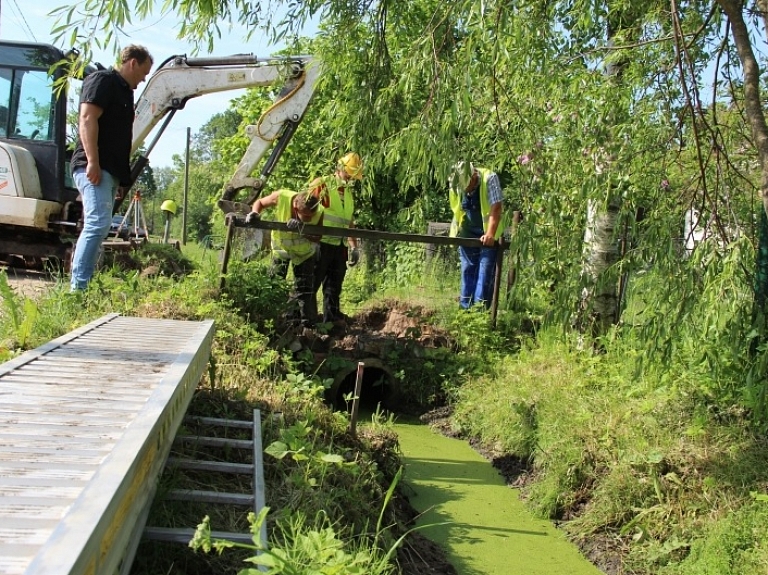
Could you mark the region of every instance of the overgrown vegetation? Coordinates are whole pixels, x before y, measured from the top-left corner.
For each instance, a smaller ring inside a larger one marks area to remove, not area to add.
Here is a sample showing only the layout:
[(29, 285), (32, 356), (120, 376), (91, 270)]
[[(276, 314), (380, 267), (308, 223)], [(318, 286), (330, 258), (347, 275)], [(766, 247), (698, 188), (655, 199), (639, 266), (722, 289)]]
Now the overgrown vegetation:
[[(105, 314), (115, 312), (139, 316), (194, 320), (206, 318), (215, 319), (216, 331), (210, 368), (192, 403), (189, 415), (222, 418), (250, 419), (256, 407), (264, 416), (265, 476), (271, 509), (268, 518), (253, 519), (256, 532), (260, 521), (268, 520), (271, 536), (268, 555), (280, 573), (303, 573), (298, 567), (308, 556), (318, 568), (342, 567), (346, 573), (386, 574), (397, 572), (397, 552), (411, 527), (409, 515), (403, 513), (404, 500), (396, 489), (401, 473), (396, 440), (381, 414), (355, 436), (348, 434), (349, 418), (346, 412), (333, 412), (322, 400), (327, 383), (312, 373), (317, 367), (280, 344), (285, 334), (278, 329), (280, 314), (286, 311), (287, 281), (270, 279), (267, 262), (235, 263), (225, 291), (219, 291), (218, 263), (204, 250), (190, 249), (198, 260), (195, 266), (178, 251), (150, 245), (140, 252), (108, 259), (86, 293), (70, 294), (64, 277), (39, 297), (27, 297), (12, 290), (4, 271), (0, 271), (4, 310), (0, 327), (5, 358), (9, 358)], [(162, 546), (142, 545), (134, 564), (134, 573), (182, 573), (237, 572), (249, 554), (229, 553), (221, 557), (194, 554), (180, 546)], [(205, 522), (217, 530), (248, 531), (247, 512), (213, 513), (207, 505), (167, 502), (160, 497), (149, 518), (150, 525), (194, 527), (207, 515)], [(178, 473), (163, 476), (160, 492), (175, 487), (199, 488), (200, 477)], [(237, 462), (239, 456), (231, 452), (216, 455)], [(183, 277), (173, 270), (185, 269)]]
[[(212, 46), (221, 23), (238, 22), (287, 42), (290, 53), (313, 53), (323, 60), (324, 76), (310, 110), (271, 178), (269, 186), (300, 188), (315, 176), (329, 172), (339, 154), (353, 148), (365, 158), (366, 176), (356, 193), (359, 227), (422, 233), (429, 222), (447, 220), (446, 175), (456, 159), (468, 159), (498, 172), (505, 187), (505, 209), (523, 214), (511, 242), (515, 285), (503, 300), (497, 329), (489, 330), (485, 313), (459, 314), (447, 290), (436, 290), (424, 315), (450, 335), (451, 345), (414, 360), (407, 350), (415, 332), (389, 354), (406, 399), (422, 409), (445, 401), (453, 408), (452, 428), (492, 453), (511, 454), (530, 463), (529, 475), (519, 479), (531, 510), (557, 521), (586, 549), (612, 549), (625, 573), (750, 575), (768, 571), (764, 524), (768, 489), (768, 358), (766, 310), (768, 299), (768, 143), (760, 70), (766, 63), (753, 39), (765, 34), (765, 2), (701, 1), (668, 4), (649, 0), (479, 2), (475, 0), (350, 3), (343, 0), (289, 2), (286, 14), (264, 10), (258, 1), (168, 2), (161, 9), (184, 12), (183, 36)], [(331, 357), (316, 371), (311, 351), (288, 352), (278, 324), (287, 285), (270, 279), (261, 262), (233, 266), (227, 289), (220, 293), (215, 270), (204, 269), (177, 280), (175, 270), (160, 269), (152, 279), (116, 269), (99, 277), (83, 302), (66, 296), (61, 286), (37, 303), (12, 295), (4, 282), (0, 357), (8, 358), (107, 311), (181, 318), (213, 317), (218, 327), (209, 390), (286, 413), (290, 438), (276, 433), (271, 481), (281, 482), (283, 510), (306, 505), (309, 512), (273, 531), (298, 545), (305, 525), (332, 546), (370, 532), (376, 518), (347, 515), (336, 487), (364, 480), (350, 489), (378, 511), (397, 466), (370, 445), (354, 446), (354, 453), (371, 451), (378, 468), (361, 464), (357, 478), (332, 456), (343, 442), (343, 417), (322, 409), (318, 386), (343, 359)], [(212, 120), (195, 139), (190, 218), (192, 236), (214, 245), (223, 235), (222, 219), (212, 206), (248, 143), (243, 128), (258, 119), (275, 94), (254, 89)], [(395, 297), (417, 310), (415, 285), (425, 272), (422, 252), (406, 244), (367, 246), (364, 273), (350, 274), (344, 296), (357, 305), (376, 305)], [(131, 15), (120, 2), (107, 2), (102, 10), (75, 14), (64, 6), (57, 34), (79, 40), (87, 56), (90, 42), (113, 42)], [(182, 163), (163, 175), (169, 197), (181, 192)], [(295, 38), (302, 23), (319, 15), (322, 21), (316, 39)], [(148, 16), (158, 2), (140, 2), (133, 15)], [(329, 494), (319, 495), (311, 482), (333, 482)], [(317, 514), (325, 505), (341, 514), (327, 520)]]
[[(423, 410), (445, 401), (453, 407), (452, 431), (474, 440), (492, 455), (512, 455), (530, 462), (529, 474), (519, 479), (525, 499), (534, 513), (557, 521), (586, 552), (597, 546), (613, 550), (623, 572), (642, 573), (753, 575), (768, 562), (762, 525), (768, 511), (768, 455), (765, 432), (750, 383), (736, 366), (750, 360), (726, 344), (749, 311), (750, 286), (724, 280), (728, 273), (727, 257), (702, 265), (703, 251), (680, 266), (697, 272), (698, 304), (681, 311), (675, 298), (648, 305), (646, 295), (670, 290), (669, 278), (652, 268), (630, 279), (627, 320), (601, 341), (601, 354), (579, 349), (577, 336), (546, 325), (531, 333), (520, 332), (521, 318), (536, 314), (512, 297), (500, 311), (498, 330), (489, 330), (487, 314), (455, 312), (453, 297), (443, 297), (441, 307), (419, 309), (420, 319), (450, 334), (453, 350), (421, 362), (421, 372), (403, 356), (389, 359), (437, 391), (428, 395), (407, 392), (404, 397)], [(268, 418), (278, 413), (280, 424), (265, 426), (266, 477), (272, 510), (266, 519), (276, 556), (270, 559), (274, 574), (294, 572), (284, 566), (308, 553), (307, 542), (323, 547), (311, 553), (360, 566), (362, 572), (388, 573), (394, 564), (381, 561), (409, 527), (390, 500), (398, 472), (397, 442), (381, 418), (356, 440), (348, 435), (346, 413), (330, 411), (323, 401), (324, 383), (301, 355), (274, 346), (281, 334), (272, 329), (279, 319), (263, 300), (284, 301), (286, 286), (266, 281), (261, 261), (234, 265), (229, 290), (219, 293), (216, 263), (209, 261), (184, 277), (140, 277), (115, 266), (101, 274), (83, 300), (74, 302), (61, 283), (37, 301), (12, 293), (3, 274), (4, 313), (0, 331), (8, 357), (108, 312), (186, 319), (214, 318), (217, 324), (213, 368), (193, 404), (193, 414), (234, 418), (257, 406)], [(171, 554), (174, 566), (163, 572), (192, 573), (236, 568), (249, 552), (212, 556), (186, 555), (181, 551), (154, 553), (151, 548), (140, 553), (135, 572), (154, 572)], [(164, 504), (152, 514), (177, 526), (195, 526), (210, 510)], [(669, 334), (655, 332), (653, 321), (673, 313), (690, 315)], [(211, 517), (212, 528), (246, 529), (245, 515)], [(391, 292), (379, 291), (365, 305), (391, 301)], [(656, 349), (649, 349), (649, 333), (659, 334)]]

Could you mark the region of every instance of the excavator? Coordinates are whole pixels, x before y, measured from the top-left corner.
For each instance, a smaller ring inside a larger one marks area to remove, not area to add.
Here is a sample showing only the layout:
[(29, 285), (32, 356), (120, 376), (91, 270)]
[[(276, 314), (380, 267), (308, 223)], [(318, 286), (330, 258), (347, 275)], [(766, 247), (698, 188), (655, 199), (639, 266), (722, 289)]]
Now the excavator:
[[(73, 147), (67, 121), (68, 95), (56, 82), (65, 72), (61, 62), (74, 56), (51, 45), (0, 40), (0, 261), (21, 260), (26, 263), (45, 261), (69, 262), (73, 246), (82, 226), (82, 203), (71, 177), (69, 161)], [(229, 56), (194, 58), (178, 55), (165, 59), (148, 79), (145, 87), (136, 101), (133, 131), (131, 186), (149, 163), (148, 157), (175, 114), (192, 98), (216, 92), (259, 86), (275, 86), (281, 88), (271, 105), (254, 124), (245, 127), (250, 143), (230, 180), (224, 186), (218, 205), (226, 213), (247, 213), (261, 192), (301, 121), (313, 95), (321, 69), (319, 62), (310, 56), (258, 58), (250, 53)], [(131, 190), (129, 185), (118, 191), (114, 207), (115, 213)], [(100, 65), (89, 65), (82, 76), (97, 70)], [(157, 126), (152, 141), (144, 148), (145, 141)], [(253, 174), (265, 158), (258, 175)]]

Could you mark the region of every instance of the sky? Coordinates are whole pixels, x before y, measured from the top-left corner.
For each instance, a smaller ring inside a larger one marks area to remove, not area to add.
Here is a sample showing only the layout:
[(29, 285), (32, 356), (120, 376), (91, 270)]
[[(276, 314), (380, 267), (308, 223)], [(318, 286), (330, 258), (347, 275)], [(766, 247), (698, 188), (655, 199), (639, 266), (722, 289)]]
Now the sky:
[[(175, 153), (183, 158), (185, 153), (188, 127), (193, 136), (212, 116), (225, 110), (232, 99), (244, 93), (243, 89), (206, 95), (190, 100), (183, 109), (177, 112), (149, 156), (150, 164), (154, 169), (172, 165), (172, 158)], [(0, 37), (7, 40), (29, 41), (53, 44), (51, 30), (57, 20), (48, 15), (52, 10), (63, 5), (71, 5), (65, 0), (0, 0)], [(156, 64), (160, 64), (169, 56), (183, 54), (192, 55), (193, 45), (177, 39), (178, 24), (173, 14), (162, 15), (156, 14), (145, 21), (137, 22), (125, 28), (126, 37), (120, 41), (121, 45), (132, 43), (142, 44), (148, 48)], [(225, 56), (235, 54), (251, 53), (259, 57), (266, 57), (281, 49), (281, 45), (270, 45), (265, 41), (260, 41), (257, 35), (245, 42), (245, 28), (239, 27), (225, 32), (224, 37), (215, 41), (214, 50), (209, 54), (200, 52), (197, 56)], [(93, 59), (107, 66), (112, 65), (116, 57), (114, 53), (107, 51), (95, 51)], [(137, 100), (145, 84), (141, 84), (136, 91)], [(145, 145), (153, 141), (154, 132), (145, 140)], [(63, 50), (71, 47), (58, 45)], [(311, 31), (305, 35), (312, 35)]]

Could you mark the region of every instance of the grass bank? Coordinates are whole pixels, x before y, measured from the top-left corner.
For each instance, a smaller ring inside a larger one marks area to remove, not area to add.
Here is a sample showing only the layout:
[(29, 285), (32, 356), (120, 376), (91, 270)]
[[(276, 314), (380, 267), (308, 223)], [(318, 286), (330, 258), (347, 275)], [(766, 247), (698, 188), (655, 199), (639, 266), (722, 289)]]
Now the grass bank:
[[(768, 450), (764, 433), (740, 390), (759, 391), (759, 381), (726, 342), (740, 313), (729, 299), (702, 296), (699, 311), (711, 310), (685, 332), (686, 321), (653, 324), (653, 317), (672, 316), (661, 305), (637, 307), (647, 329), (657, 329), (655, 340), (640, 336), (632, 324), (619, 326), (601, 342), (601, 352), (581, 351), (578, 340), (566, 330), (545, 327), (531, 308), (503, 308), (497, 329), (490, 330), (484, 313), (461, 313), (445, 292), (429, 298), (421, 283), (407, 290), (407, 277), (390, 287), (357, 269), (348, 282), (358, 310), (382, 302), (397, 292), (436, 331), (449, 345), (409, 355), (405, 353), (420, 330), (406, 333), (389, 357), (409, 407), (425, 410), (442, 403), (451, 406), (450, 432), (472, 441), (492, 457), (514, 457), (528, 466), (517, 480), (527, 507), (540, 518), (555, 521), (592, 561), (608, 573), (691, 575), (749, 575), (768, 572), (768, 535), (764, 527), (768, 506)], [(292, 337), (279, 326), (288, 285), (270, 278), (262, 261), (233, 266), (224, 293), (218, 289), (217, 263), (208, 254), (188, 263), (167, 254), (149, 254), (133, 268), (116, 264), (99, 275), (84, 299), (67, 295), (65, 282), (54, 285), (45, 296), (33, 300), (17, 295), (0, 279), (3, 298), (0, 326), (0, 360), (9, 358), (107, 313), (182, 319), (215, 319), (216, 329), (212, 364), (195, 408), (202, 415), (223, 416), (258, 406), (266, 413), (282, 413), (286, 425), (263, 438), (275, 456), (268, 457), (267, 488), (277, 505), (267, 519), (274, 545), (298, 562), (308, 537), (320, 537), (324, 551), (343, 549), (345, 561), (362, 561), (364, 573), (417, 572), (419, 565), (391, 562), (396, 541), (411, 527), (408, 516), (398, 513), (398, 492), (392, 492), (400, 465), (396, 439), (385, 419), (379, 419), (366, 437), (348, 437), (346, 414), (330, 412), (322, 400), (329, 373), (342, 359), (327, 357), (321, 370), (308, 349), (291, 350)], [(243, 556), (219, 565), (220, 557), (199, 554), (172, 557), (172, 565), (146, 564), (144, 572), (185, 573), (238, 570)], [(190, 527), (203, 519), (171, 508), (159, 511)], [(168, 559), (168, 552), (142, 553), (142, 557)], [(243, 517), (221, 518), (242, 526)], [(213, 524), (213, 529), (230, 529), (231, 525)]]
[(458, 391), (452, 421), (455, 433), (475, 439), (493, 455), (512, 454), (530, 463), (528, 472), (518, 480), (528, 506), (539, 515), (556, 521), (596, 564), (609, 573), (651, 573), (744, 575), (768, 572), (768, 532), (760, 524), (768, 510), (768, 444), (765, 437), (751, 428), (740, 412), (724, 413), (705, 408), (680, 385), (660, 386), (641, 373), (632, 354), (613, 352), (595, 355), (576, 352), (573, 343), (545, 333), (513, 355), (499, 354), (494, 375), (469, 379)]

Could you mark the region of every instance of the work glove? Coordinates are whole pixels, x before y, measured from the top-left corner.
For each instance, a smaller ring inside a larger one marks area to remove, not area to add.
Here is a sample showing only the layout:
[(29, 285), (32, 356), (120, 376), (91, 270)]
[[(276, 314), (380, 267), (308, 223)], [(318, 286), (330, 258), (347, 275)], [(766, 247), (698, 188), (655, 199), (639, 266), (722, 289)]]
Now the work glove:
[(299, 219), (295, 218), (290, 218), (286, 223), (286, 225), (290, 231), (298, 231), (301, 227), (302, 223)]
[(359, 262), (360, 258), (360, 251), (356, 248), (352, 248), (349, 252), (349, 257), (347, 263), (348, 267), (352, 267), (356, 266)]
[(245, 218), (245, 222), (246, 224), (250, 224), (254, 223), (260, 219), (260, 214), (252, 211), (247, 214)]

